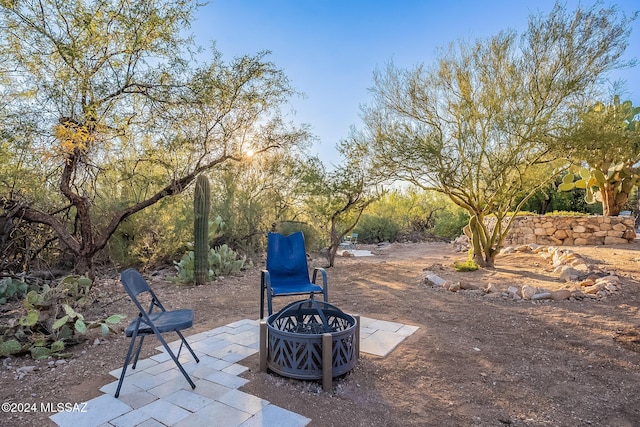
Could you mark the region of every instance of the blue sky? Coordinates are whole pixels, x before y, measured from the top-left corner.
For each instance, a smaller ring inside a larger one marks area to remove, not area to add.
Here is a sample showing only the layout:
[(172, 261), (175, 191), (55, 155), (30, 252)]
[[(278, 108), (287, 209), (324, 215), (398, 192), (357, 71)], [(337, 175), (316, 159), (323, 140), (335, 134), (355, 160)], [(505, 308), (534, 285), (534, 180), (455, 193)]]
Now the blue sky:
[[(456, 39), (473, 40), (493, 35), (504, 29), (513, 29), (521, 33), (526, 28), (528, 15), (534, 13), (550, 11), (554, 2), (550, 0), (384, 0), (212, 0), (200, 10), (192, 29), (198, 44), (208, 47), (213, 40), (226, 61), (243, 54), (254, 54), (265, 49), (272, 52), (269, 58), (287, 74), (294, 88), (307, 96), (292, 99), (290, 111), (286, 111), (294, 123), (307, 123), (318, 140), (312, 150), (327, 166), (340, 162), (334, 146), (348, 135), (350, 126), (361, 127), (360, 106), (370, 100), (368, 89), (372, 86), (372, 74), (375, 69), (384, 67), (391, 59), (396, 66), (409, 68), (419, 64), (432, 64), (438, 50)], [(640, 66), (633, 69), (617, 72), (614, 77), (627, 80), (627, 93), (624, 99), (631, 99), (634, 105), (640, 105)], [(640, 24), (636, 19), (627, 52), (627, 59), (640, 56)], [(639, 0), (617, 0), (603, 5), (614, 4), (628, 15), (640, 8)], [(570, 10), (579, 2), (571, 0), (566, 2)]]

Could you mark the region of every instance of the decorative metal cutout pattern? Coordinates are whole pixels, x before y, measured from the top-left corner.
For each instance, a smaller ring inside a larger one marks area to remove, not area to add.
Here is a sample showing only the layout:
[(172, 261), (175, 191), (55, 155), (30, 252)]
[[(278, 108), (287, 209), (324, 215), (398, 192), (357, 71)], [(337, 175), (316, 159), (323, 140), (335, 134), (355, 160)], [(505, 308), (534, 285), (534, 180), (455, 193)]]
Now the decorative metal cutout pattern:
[(300, 301), (289, 305), (267, 319), (268, 337), (268, 347), (267, 366), (273, 371), (281, 375), (298, 379), (322, 379), (322, 335), (329, 332), (332, 337), (332, 377), (340, 376), (354, 368), (357, 359), (355, 341), (356, 322), (354, 318), (330, 304), (313, 300)]

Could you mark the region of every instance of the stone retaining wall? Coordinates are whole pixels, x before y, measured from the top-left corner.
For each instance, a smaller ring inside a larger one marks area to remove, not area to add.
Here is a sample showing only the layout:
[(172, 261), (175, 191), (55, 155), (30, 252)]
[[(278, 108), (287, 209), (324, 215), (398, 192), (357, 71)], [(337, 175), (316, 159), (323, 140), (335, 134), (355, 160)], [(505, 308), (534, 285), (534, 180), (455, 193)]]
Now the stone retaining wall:
[[(541, 245), (553, 245), (560, 246), (583, 245), (624, 244), (633, 242), (636, 236), (635, 227), (635, 218), (626, 216), (517, 216), (502, 246), (517, 245), (533, 243)], [(496, 218), (489, 217), (484, 222), (490, 230), (494, 229)]]

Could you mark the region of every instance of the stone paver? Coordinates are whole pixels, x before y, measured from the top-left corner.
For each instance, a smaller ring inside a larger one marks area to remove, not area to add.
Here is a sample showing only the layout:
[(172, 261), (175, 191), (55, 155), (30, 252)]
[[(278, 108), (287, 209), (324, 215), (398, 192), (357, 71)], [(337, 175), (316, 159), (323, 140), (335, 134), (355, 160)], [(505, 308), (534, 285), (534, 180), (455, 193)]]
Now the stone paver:
[[(243, 319), (212, 330), (192, 335), (187, 338), (200, 360), (197, 364), (186, 350), (181, 353), (179, 359), (197, 387), (193, 390), (162, 346), (156, 347), (161, 353), (139, 361), (135, 370), (128, 367), (119, 398), (113, 397), (122, 368), (109, 372), (116, 380), (99, 388), (105, 394), (87, 402), (86, 412), (60, 412), (49, 417), (59, 426), (76, 427), (178, 427), (213, 425), (219, 427), (304, 427), (312, 420), (277, 406), (265, 400), (237, 390), (248, 381), (238, 376), (249, 369), (238, 362), (259, 351), (259, 321)], [(361, 317), (360, 348), (362, 352), (384, 357), (406, 338), (417, 331), (418, 327), (404, 324)], [(180, 341), (169, 342), (171, 348), (177, 351)]]

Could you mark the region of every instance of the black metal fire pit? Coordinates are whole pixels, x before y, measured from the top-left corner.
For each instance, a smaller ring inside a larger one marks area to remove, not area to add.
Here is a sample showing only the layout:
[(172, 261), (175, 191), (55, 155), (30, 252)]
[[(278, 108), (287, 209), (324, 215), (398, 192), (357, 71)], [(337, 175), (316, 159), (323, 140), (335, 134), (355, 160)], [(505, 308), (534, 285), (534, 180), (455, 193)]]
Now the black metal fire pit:
[(310, 380), (322, 379), (324, 388), (330, 388), (331, 379), (346, 373), (355, 367), (359, 349), (359, 330), (357, 317), (345, 313), (333, 305), (322, 301), (311, 299), (291, 303), (278, 312), (268, 317), (266, 321), (266, 327), (261, 326), (261, 369), (266, 371), (266, 368), (283, 376), (299, 379)]

